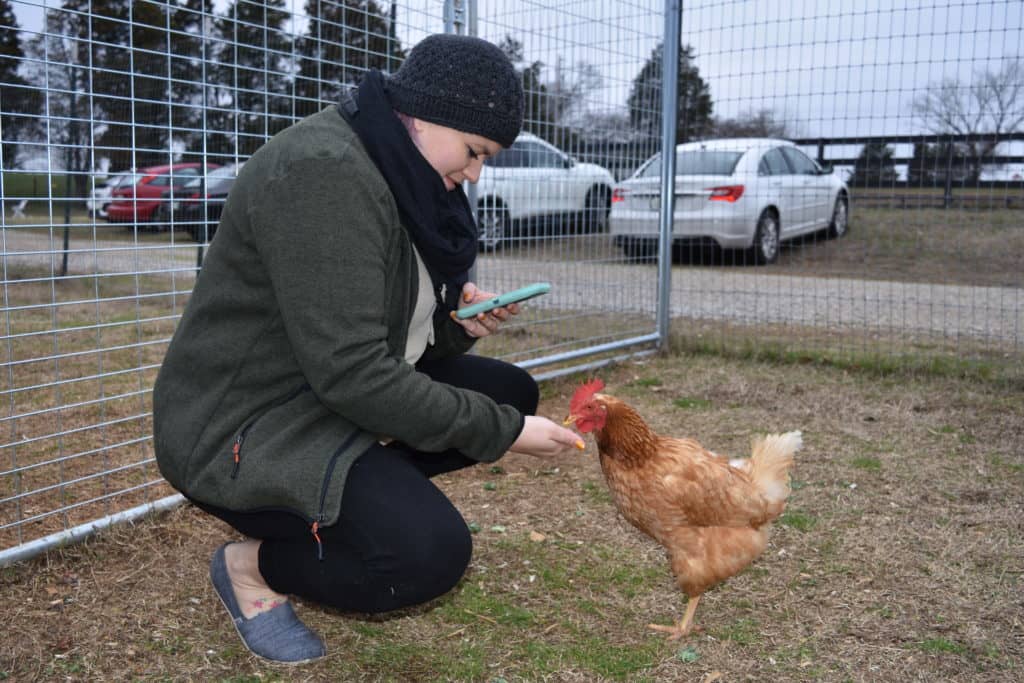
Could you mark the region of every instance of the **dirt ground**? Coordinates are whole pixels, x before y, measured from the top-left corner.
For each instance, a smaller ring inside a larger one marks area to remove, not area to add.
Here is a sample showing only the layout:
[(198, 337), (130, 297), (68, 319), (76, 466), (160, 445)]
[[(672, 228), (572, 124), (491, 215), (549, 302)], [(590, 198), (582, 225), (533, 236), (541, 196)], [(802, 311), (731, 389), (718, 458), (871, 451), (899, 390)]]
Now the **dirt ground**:
[[(449, 594), (423, 607), (381, 617), (345, 614), (302, 603), (298, 612), (327, 642), (329, 657), (299, 668), (272, 666), (246, 653), (206, 579), (211, 550), (233, 535), (225, 526), (186, 506), (0, 571), (5, 632), (0, 641), (0, 680), (156, 680), (631, 681), (1001, 681), (1024, 680), (1024, 394), (1004, 386), (946, 377), (882, 376), (808, 364), (766, 364), (702, 356), (676, 355), (626, 363), (600, 372), (610, 392), (630, 402), (661, 432), (696, 438), (717, 452), (745, 455), (754, 434), (800, 428), (806, 437), (794, 474), (794, 490), (786, 515), (775, 523), (769, 548), (750, 568), (705, 595), (696, 616), (704, 631), (676, 644), (645, 628), (648, 622), (668, 623), (681, 616), (686, 601), (670, 577), (662, 550), (620, 519), (605, 489), (591, 438), (586, 452), (545, 461), (513, 456), (439, 479), (475, 531), (474, 561), (462, 582)], [(579, 377), (544, 383), (541, 414), (563, 417)]]

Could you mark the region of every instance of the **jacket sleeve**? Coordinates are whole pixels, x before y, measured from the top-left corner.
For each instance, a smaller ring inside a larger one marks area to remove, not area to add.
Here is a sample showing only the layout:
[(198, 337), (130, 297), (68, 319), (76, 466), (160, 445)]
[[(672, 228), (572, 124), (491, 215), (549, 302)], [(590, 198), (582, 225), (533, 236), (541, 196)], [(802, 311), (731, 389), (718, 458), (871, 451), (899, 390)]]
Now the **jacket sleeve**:
[(452, 320), (447, 311), (438, 307), (434, 314), (433, 322), (434, 328), (434, 343), (427, 346), (423, 354), (422, 358), (426, 360), (435, 360), (465, 353), (471, 349), (478, 339), (466, 335), (464, 328)]
[[(249, 203), (254, 242), (266, 266), (295, 358), (315, 393), (326, 406), (369, 432), (387, 435), (424, 451), (441, 451), (452, 447), (478, 460), (491, 461), (501, 456), (518, 436), (523, 419), (515, 407), (499, 405), (483, 394), (436, 382), (388, 352), (388, 313), (393, 303), (384, 299), (388, 290), (387, 257), (397, 236), (397, 213), (386, 187), (363, 166), (336, 157), (318, 157), (289, 162)], [(442, 348), (458, 348), (461, 343), (445, 332)]]

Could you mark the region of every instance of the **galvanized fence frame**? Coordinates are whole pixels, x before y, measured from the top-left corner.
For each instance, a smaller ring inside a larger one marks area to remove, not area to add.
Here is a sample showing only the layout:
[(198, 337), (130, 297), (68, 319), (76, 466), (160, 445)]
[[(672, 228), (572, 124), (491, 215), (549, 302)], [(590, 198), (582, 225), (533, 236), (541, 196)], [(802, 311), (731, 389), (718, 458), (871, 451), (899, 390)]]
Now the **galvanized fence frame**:
[[(204, 201), (200, 218), (177, 212), (188, 195), (180, 174), (202, 177), (207, 166), (239, 163), (275, 131), (337, 97), (337, 80), (350, 85), (368, 67), (392, 69), (416, 39), (433, 32), (479, 33), (476, 2), (417, 0), (384, 6), (356, 0), (314, 2), (315, 16), (290, 16), (278, 31), (268, 28), (281, 3), (238, 1), (225, 12), (176, 13), (177, 6), (157, 0), (128, 3), (124, 14), (110, 13), (96, 1), (47, 10), (41, 26), (18, 34), (32, 45), (16, 69), (4, 72), (4, 155), (0, 152), (4, 287), (6, 414), (0, 493), (0, 567), (86, 537), (102, 528), (180, 504), (184, 499), (163, 484), (152, 458), (150, 393), (160, 359), (187, 298), (215, 217), (211, 199)], [(541, 379), (593, 367), (650, 350), (662, 339), (651, 302), (636, 320), (615, 330), (595, 328), (604, 307), (623, 295), (611, 294), (601, 306), (583, 305), (584, 312), (538, 306), (532, 319), (513, 331), (519, 342), (513, 349), (484, 349), (535, 370)], [(95, 215), (83, 220), (81, 212), (101, 158), (121, 155), (132, 168), (197, 161), (198, 172), (176, 166), (160, 173), (168, 189), (151, 215), (141, 190), (134, 189), (127, 200), (132, 208), (118, 239), (107, 239), (114, 226)], [(522, 283), (523, 271), (509, 268), (507, 254), (486, 252), (476, 275), (496, 291)], [(577, 265), (560, 274), (564, 289), (585, 284)], [(46, 160), (34, 175), (18, 167), (13, 155)], [(485, 29), (507, 27), (493, 9), (481, 19)], [(553, 123), (543, 114), (527, 113), (534, 130)], [(635, 13), (637, 4), (609, 2), (605, 7)], [(643, 26), (638, 32), (647, 43), (660, 29)], [(644, 14), (662, 12), (660, 2), (644, 3)], [(645, 142), (644, 155), (657, 151), (653, 135)], [(295, 21), (310, 22), (300, 40)], [(648, 97), (640, 106), (655, 109), (660, 102)], [(577, 34), (577, 48), (594, 49)], [(552, 333), (572, 338), (549, 344)], [(544, 48), (550, 51), (555, 37), (549, 31)], [(524, 204), (537, 203), (537, 194), (527, 193)], [(46, 188), (24, 186), (28, 176)], [(183, 150), (176, 139), (194, 140)], [(542, 3), (525, 9), (549, 11)], [(411, 43), (399, 45), (400, 31)], [(122, 138), (108, 134), (121, 126)], [(543, 84), (532, 94), (545, 97)], [(542, 326), (548, 336), (531, 333)]]

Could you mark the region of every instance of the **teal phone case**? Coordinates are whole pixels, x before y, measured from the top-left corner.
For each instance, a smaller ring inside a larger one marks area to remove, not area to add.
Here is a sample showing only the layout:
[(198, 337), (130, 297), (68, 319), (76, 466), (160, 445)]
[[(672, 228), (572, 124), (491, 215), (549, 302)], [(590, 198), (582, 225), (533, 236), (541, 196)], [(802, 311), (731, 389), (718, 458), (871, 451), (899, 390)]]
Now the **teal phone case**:
[(550, 283), (543, 282), (533, 284), (501, 294), (497, 296), (460, 309), (456, 313), (456, 317), (460, 319), (467, 319), (501, 306), (519, 302), (547, 293), (550, 289)]

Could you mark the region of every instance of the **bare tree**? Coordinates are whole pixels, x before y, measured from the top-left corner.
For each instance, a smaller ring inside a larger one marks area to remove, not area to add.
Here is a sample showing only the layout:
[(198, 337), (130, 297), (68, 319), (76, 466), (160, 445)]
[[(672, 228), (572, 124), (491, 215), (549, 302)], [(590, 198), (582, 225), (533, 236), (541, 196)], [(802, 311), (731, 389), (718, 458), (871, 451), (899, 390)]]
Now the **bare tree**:
[(786, 123), (775, 118), (775, 112), (770, 109), (762, 109), (755, 112), (744, 112), (732, 119), (714, 119), (712, 133), (715, 137), (726, 138), (759, 137), (780, 138), (787, 138), (787, 127)]
[(948, 78), (931, 85), (926, 92), (913, 100), (912, 109), (925, 129), (935, 134), (986, 135), (985, 139), (962, 144), (979, 172), (982, 159), (992, 153), (1003, 137), (1024, 127), (1024, 64), (1019, 57), (1004, 60), (999, 70), (978, 71), (971, 82), (964, 83), (956, 79)]

